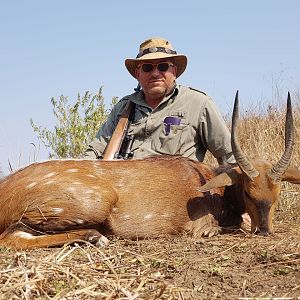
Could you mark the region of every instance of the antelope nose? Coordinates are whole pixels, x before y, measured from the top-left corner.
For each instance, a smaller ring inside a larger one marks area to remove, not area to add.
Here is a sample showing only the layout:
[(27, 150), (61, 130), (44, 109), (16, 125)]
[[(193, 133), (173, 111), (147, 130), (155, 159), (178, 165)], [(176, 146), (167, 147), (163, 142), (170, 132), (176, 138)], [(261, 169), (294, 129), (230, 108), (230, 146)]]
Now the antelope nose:
[(256, 234), (263, 236), (267, 236), (271, 234), (270, 232), (259, 232)]
[(258, 234), (256, 235), (267, 236), (271, 234), (272, 232), (268, 229), (270, 228), (260, 228), (254, 233)]

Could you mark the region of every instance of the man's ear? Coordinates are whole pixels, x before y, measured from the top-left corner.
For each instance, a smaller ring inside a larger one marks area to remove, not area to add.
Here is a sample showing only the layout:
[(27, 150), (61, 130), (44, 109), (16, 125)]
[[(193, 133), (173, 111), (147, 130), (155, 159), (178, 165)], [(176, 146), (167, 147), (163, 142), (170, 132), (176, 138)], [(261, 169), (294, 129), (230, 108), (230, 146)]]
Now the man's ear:
[(178, 66), (174, 65), (173, 70), (173, 74), (175, 77), (176, 79), (177, 77), (177, 67)]
[(139, 75), (139, 68), (135, 68), (135, 78), (138, 79)]

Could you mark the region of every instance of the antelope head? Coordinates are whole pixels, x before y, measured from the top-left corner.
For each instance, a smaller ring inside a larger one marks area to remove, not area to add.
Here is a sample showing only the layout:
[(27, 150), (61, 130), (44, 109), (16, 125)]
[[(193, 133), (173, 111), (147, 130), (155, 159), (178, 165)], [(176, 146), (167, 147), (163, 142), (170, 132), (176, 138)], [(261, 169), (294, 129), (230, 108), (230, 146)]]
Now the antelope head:
[(290, 95), (288, 92), (285, 126), (285, 150), (279, 161), (272, 165), (269, 161), (256, 159), (251, 161), (247, 157), (243, 152), (240, 147), (237, 136), (237, 132), (239, 101), (237, 92), (236, 94), (232, 118), (231, 140), (232, 150), (238, 166), (231, 169), (217, 176), (200, 188), (201, 191), (206, 191), (217, 187), (228, 186), (239, 183), (240, 190), (238, 189), (245, 207), (245, 211), (250, 215), (251, 221), (251, 232), (267, 235), (273, 232), (273, 221), (274, 212), (278, 204), (281, 187), (281, 181), (287, 181), (296, 184), (300, 184), (300, 171), (296, 168), (289, 168), (292, 157), (294, 144), (294, 131), (292, 109)]

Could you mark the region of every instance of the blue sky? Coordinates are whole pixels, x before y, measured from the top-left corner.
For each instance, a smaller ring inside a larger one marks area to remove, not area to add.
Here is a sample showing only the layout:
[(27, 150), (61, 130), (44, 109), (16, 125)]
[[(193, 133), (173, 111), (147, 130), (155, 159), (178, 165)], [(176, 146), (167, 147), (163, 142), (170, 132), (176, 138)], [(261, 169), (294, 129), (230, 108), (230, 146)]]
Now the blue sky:
[[(83, 93), (88, 90), (94, 93), (103, 85), (103, 93), (107, 103), (115, 96), (121, 97), (132, 92), (137, 83), (124, 68), (124, 59), (134, 57), (138, 51), (139, 44), (148, 37), (159, 36), (169, 39), (176, 50), (188, 56), (188, 67), (185, 73), (179, 78), (178, 82), (204, 91), (213, 97), (224, 115), (230, 113), (235, 92), (239, 88), (241, 105), (245, 107), (251, 103), (271, 102), (276, 88), (285, 96), (288, 90), (294, 91), (300, 89), (300, 1), (296, 0), (208, 1), (113, 1), (91, 1), (63, 0), (39, 1), (35, 0), (21, 1), (0, 1), (0, 137), (0, 167), (5, 175), (8, 171), (8, 158), (15, 170), (33, 160), (33, 148), (31, 143), (38, 144), (38, 140), (29, 123), (30, 118), (43, 127), (53, 128), (55, 120), (52, 114), (51, 97), (58, 97), (63, 94), (74, 100), (78, 92)], [(47, 151), (42, 145), (37, 160), (47, 160)]]

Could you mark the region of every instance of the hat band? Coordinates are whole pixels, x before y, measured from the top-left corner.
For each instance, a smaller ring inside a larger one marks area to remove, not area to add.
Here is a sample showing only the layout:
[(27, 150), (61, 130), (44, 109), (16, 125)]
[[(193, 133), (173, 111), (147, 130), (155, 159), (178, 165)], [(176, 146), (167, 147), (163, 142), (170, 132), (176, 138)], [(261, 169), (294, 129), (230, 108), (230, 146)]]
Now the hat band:
[(147, 54), (152, 53), (160, 52), (170, 54), (177, 54), (177, 52), (168, 48), (162, 47), (152, 47), (148, 48), (140, 52), (139, 53), (136, 58), (139, 58)]

